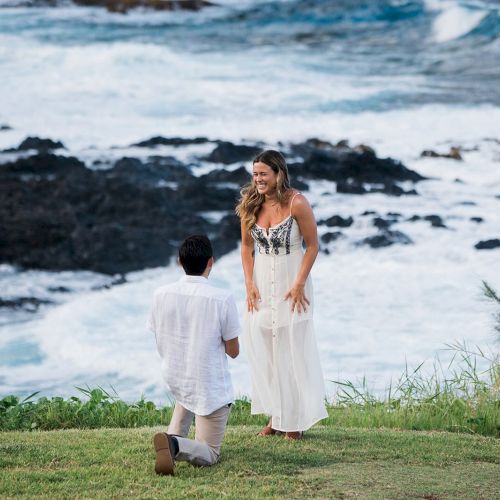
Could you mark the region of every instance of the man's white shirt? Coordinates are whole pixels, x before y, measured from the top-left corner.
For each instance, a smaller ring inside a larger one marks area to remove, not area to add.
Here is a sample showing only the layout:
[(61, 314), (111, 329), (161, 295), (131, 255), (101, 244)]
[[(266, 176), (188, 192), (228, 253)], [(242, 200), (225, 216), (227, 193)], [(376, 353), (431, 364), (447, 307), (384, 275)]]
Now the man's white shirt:
[(230, 292), (210, 285), (206, 277), (186, 275), (177, 282), (158, 288), (154, 293), (153, 304), (148, 324), (148, 328), (155, 333), (158, 351), (162, 360), (162, 374), (168, 388), (179, 404), (198, 415), (207, 415), (235, 400), (223, 341), (234, 339), (240, 335), (240, 326), (236, 304)]

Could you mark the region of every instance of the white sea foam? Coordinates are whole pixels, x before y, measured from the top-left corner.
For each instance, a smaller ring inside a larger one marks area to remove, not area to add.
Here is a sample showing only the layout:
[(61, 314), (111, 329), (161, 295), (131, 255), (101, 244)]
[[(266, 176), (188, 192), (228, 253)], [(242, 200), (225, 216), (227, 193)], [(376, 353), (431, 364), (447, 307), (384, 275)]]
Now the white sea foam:
[[(1, 119), (13, 127), (12, 131), (0, 134), (0, 147), (13, 147), (28, 134), (61, 139), (73, 151), (91, 147), (104, 148), (114, 145), (124, 145), (152, 135), (207, 135), (211, 138), (276, 140), (286, 138), (302, 138), (311, 134), (323, 134), (337, 124), (343, 126), (342, 114), (327, 112), (338, 104), (371, 98), (387, 92), (400, 93), (423, 83), (423, 78), (416, 76), (366, 78), (360, 81), (357, 77), (333, 75), (321, 70), (303, 68), (300, 54), (284, 51), (279, 66), (275, 64), (275, 52), (255, 51), (240, 53), (187, 54), (162, 46), (122, 42), (69, 47), (37, 42), (12, 36), (0, 36), (0, 69), (4, 76), (0, 99)], [(363, 123), (364, 117), (360, 114), (358, 122)]]
[[(143, 157), (152, 151), (133, 148), (110, 150), (109, 146), (124, 146), (155, 135), (258, 140), (275, 147), (279, 141), (298, 141), (314, 136), (334, 142), (344, 138), (374, 146), (380, 156), (391, 156), (433, 179), (416, 185), (421, 197), (390, 197), (380, 194), (357, 196), (335, 194), (334, 183), (313, 181), (308, 196), (319, 220), (335, 213), (355, 216), (354, 226), (342, 230), (346, 236), (329, 245), (331, 255), (321, 254), (314, 269), (317, 334), (326, 380), (352, 378), (364, 373), (380, 389), (401, 372), (406, 359), (412, 365), (431, 358), (447, 342), (464, 339), (484, 345), (492, 339), (491, 306), (481, 298), (480, 283), (483, 278), (500, 290), (499, 251), (477, 251), (472, 247), (478, 240), (498, 237), (500, 222), (497, 197), (500, 189), (498, 143), (484, 141), (485, 137), (497, 138), (500, 108), (492, 105), (472, 108), (447, 105), (429, 105), (385, 112), (339, 113), (334, 105), (379, 97), (386, 92), (402, 95), (426, 83), (421, 76), (359, 78), (332, 74), (313, 60), (303, 61), (301, 54), (282, 49), (278, 65), (275, 52), (263, 50), (201, 54), (185, 53), (166, 46), (121, 42), (80, 46), (56, 45), (16, 36), (0, 35), (0, 71), (2, 75), (0, 121), (14, 128), (0, 133), (0, 148), (15, 146), (29, 134), (62, 140), (70, 151), (90, 164), (95, 160), (111, 161), (125, 155)], [(30, 321), (0, 326), (0, 357), (31, 344), (37, 355), (0, 367), (0, 394), (28, 392), (39, 388), (49, 394), (74, 394), (73, 385), (114, 385), (122, 396), (134, 400), (143, 391), (157, 400), (165, 401), (154, 340), (144, 327), (153, 288), (180, 275), (176, 266), (128, 274), (128, 283), (108, 290), (91, 290), (94, 285), (107, 281), (99, 274), (20, 272), (5, 266), (0, 269), (4, 297), (35, 296), (61, 302), (58, 306), (45, 309)], [(355, 245), (356, 241), (376, 232), (369, 217), (359, 216), (366, 210), (402, 213), (401, 221), (393, 227), (409, 235), (416, 244), (377, 250)], [(243, 308), (244, 290), (238, 252), (233, 252), (217, 261), (213, 281), (232, 290)], [(454, 144), (480, 149), (464, 153), (464, 162), (418, 157), (423, 149), (447, 150)], [(180, 149), (160, 147), (155, 152), (174, 155), (185, 162), (210, 152), (212, 143)], [(244, 355), (231, 363), (237, 393), (249, 394), (249, 375)], [(440, 4), (441, 15), (455, 22), (466, 16), (470, 32), (472, 16), (456, 9), (457, 3)], [(406, 222), (411, 215), (441, 215), (449, 229), (431, 228), (428, 221)], [(85, 15), (109, 19), (110, 13), (89, 9)], [(78, 13), (55, 9), (50, 15), (69, 18)], [(71, 295), (47, 290), (61, 285), (75, 290)], [(453, 35), (446, 26), (436, 32), (443, 40)], [(166, 21), (160, 16), (146, 17), (152, 23)], [(117, 17), (118, 22), (129, 23), (133, 17)], [(470, 217), (483, 217), (483, 223), (472, 222)], [(209, 167), (203, 165), (194, 171), (204, 173)], [(328, 229), (320, 225), (320, 235)]]
[(3, 35), (0, 41), (0, 69), (3, 75), (3, 91), (0, 95), (0, 122), (9, 124), (14, 129), (0, 133), (0, 148), (14, 147), (29, 134), (62, 140), (72, 154), (105, 151), (111, 146), (123, 146), (156, 135), (190, 137), (204, 135), (214, 139), (240, 140), (244, 138), (273, 144), (281, 140), (302, 140), (313, 135), (334, 141), (346, 137), (356, 142), (367, 142), (393, 156), (419, 151), (446, 140), (476, 141), (485, 136), (496, 136), (500, 119), (500, 108), (489, 105), (472, 108), (432, 105), (385, 112), (344, 113), (325, 110), (333, 103), (374, 97), (385, 91), (401, 92), (422, 83), (421, 77), (354, 78), (304, 70), (296, 54), (284, 54), (277, 69), (274, 55), (251, 51), (247, 54), (183, 54), (161, 46), (122, 43), (68, 47), (40, 43)]
[[(381, 390), (404, 369), (405, 361), (412, 367), (425, 360), (431, 365), (434, 354), (447, 343), (463, 339), (483, 346), (493, 341), (492, 307), (481, 296), (480, 288), (483, 278), (500, 289), (500, 271), (498, 251), (477, 251), (472, 246), (479, 240), (497, 236), (500, 219), (496, 195), (500, 186), (494, 158), (498, 151), (494, 142), (484, 142), (478, 151), (465, 152), (465, 162), (442, 159), (412, 159), (409, 166), (437, 178), (417, 185), (421, 196), (396, 198), (378, 194), (357, 196), (335, 194), (334, 184), (326, 181), (312, 182), (309, 197), (319, 220), (335, 213), (356, 218), (352, 227), (343, 230), (345, 237), (330, 245), (331, 255), (320, 254), (313, 272), (316, 302), (315, 323), (326, 380), (355, 379), (364, 373), (374, 388)], [(50, 394), (71, 394), (75, 385), (113, 385), (124, 398), (135, 399), (143, 392), (157, 401), (166, 402), (153, 336), (146, 331), (145, 324), (153, 289), (180, 276), (180, 268), (173, 266), (132, 273), (128, 277), (129, 283), (107, 290), (87, 291), (70, 296), (68, 302), (49, 310), (31, 322), (1, 327), (0, 351), (15, 342), (35, 343), (40, 351), (39, 361), (3, 368), (0, 393), (25, 392), (39, 388)], [(402, 216), (394, 228), (409, 235), (416, 244), (376, 250), (355, 246), (355, 242), (376, 232), (369, 217), (359, 215), (366, 210), (374, 210), (380, 214), (398, 211)], [(230, 288), (237, 298), (240, 311), (244, 305), (244, 287), (238, 251), (217, 261), (212, 279), (216, 285)], [(231, 366), (237, 394), (249, 394), (250, 380), (244, 353)], [(427, 221), (405, 222), (411, 215), (441, 214), (448, 229), (432, 228)], [(470, 219), (478, 216), (485, 219), (481, 224)], [(326, 226), (319, 226), (320, 235), (327, 231)], [(328, 382), (329, 393), (333, 394), (334, 386)], [(457, 176), (464, 182), (453, 182)], [(472, 200), (474, 205), (462, 204)]]
[(441, 12), (435, 20), (433, 26), (433, 36), (436, 42), (447, 42), (465, 35), (471, 31), (480, 24), (483, 19), (488, 15), (488, 11), (478, 10), (473, 10), (456, 5), (448, 8)]

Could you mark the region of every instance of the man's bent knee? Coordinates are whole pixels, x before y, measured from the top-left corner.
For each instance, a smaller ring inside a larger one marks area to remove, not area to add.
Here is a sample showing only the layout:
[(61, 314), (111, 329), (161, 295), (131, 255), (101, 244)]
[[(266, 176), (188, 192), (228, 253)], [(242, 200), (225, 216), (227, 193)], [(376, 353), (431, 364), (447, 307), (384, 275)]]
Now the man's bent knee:
[(219, 461), (219, 454), (212, 450), (211, 449), (208, 455), (209, 456), (201, 457), (194, 457), (188, 462), (195, 466), (202, 467), (206, 467), (214, 465)]

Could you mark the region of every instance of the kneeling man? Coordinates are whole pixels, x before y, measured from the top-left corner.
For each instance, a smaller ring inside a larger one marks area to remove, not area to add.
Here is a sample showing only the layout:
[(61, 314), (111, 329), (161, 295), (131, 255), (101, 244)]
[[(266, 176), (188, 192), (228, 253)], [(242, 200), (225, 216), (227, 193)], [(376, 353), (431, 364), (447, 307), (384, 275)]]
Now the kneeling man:
[[(162, 360), (162, 374), (169, 390), (177, 401), (167, 433), (157, 433), (153, 440), (156, 453), (155, 471), (159, 474), (172, 475), (174, 471), (174, 460), (186, 461), (196, 466), (209, 466), (215, 464), (218, 460), (231, 405), (234, 400), (233, 391), (226, 354), (233, 358), (238, 357), (240, 328), (236, 304), (230, 292), (210, 285), (208, 280), (214, 261), (211, 243), (206, 236), (191, 236), (184, 241), (179, 250), (179, 261), (186, 274), (177, 282), (158, 288), (155, 292), (148, 328), (155, 333), (158, 351)], [(195, 439), (191, 440), (186, 437), (195, 418)]]

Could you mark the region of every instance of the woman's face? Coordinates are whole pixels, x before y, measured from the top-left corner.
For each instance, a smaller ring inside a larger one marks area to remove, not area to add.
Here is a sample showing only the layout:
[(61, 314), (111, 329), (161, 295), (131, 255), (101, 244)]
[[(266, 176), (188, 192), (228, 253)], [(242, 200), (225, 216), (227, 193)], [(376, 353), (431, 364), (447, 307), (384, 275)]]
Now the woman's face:
[(256, 162), (253, 166), (253, 180), (256, 186), (258, 193), (262, 195), (269, 195), (273, 193), (276, 189), (277, 185), (277, 181), (278, 175), (269, 166), (264, 163), (260, 162)]

